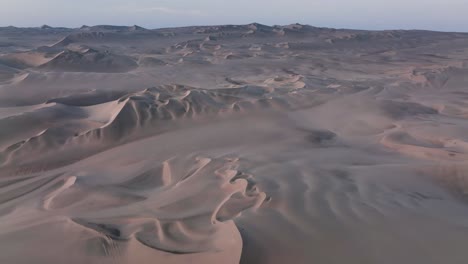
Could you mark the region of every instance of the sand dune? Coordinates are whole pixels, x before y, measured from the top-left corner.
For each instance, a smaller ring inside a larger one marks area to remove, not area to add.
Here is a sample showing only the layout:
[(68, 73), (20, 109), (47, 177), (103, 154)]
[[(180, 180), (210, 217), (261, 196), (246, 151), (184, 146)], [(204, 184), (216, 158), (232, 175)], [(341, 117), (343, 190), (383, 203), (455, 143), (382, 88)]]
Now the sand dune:
[[(4, 126), (10, 128), (3, 133), (4, 142), (3, 161), (10, 164), (24, 163), (31, 153), (44, 153), (58, 151), (63, 148), (82, 147), (86, 145), (91, 149), (95, 146), (110, 147), (132, 138), (150, 135), (159, 131), (164, 131), (169, 122), (212, 118), (261, 109), (276, 110), (291, 108), (286, 101), (272, 97), (277, 95), (261, 87), (243, 87), (217, 90), (213, 89), (207, 90), (177, 85), (148, 88), (141, 92), (127, 94), (116, 99), (112, 99), (119, 94), (89, 93), (75, 96), (53, 99), (46, 104), (38, 106), (10, 108), (10, 113), (5, 111)], [(20, 141), (14, 142), (13, 132), (26, 125), (27, 120), (34, 120), (37, 124), (28, 123), (31, 132), (33, 127), (41, 127), (40, 132)], [(67, 121), (44, 129), (43, 123), (53, 119)]]
[(244, 25), (196, 26), (179, 28), (147, 29), (137, 26), (85, 26), (75, 29), (45, 26), (33, 28), (0, 27), (0, 263), (238, 263), (247, 264), (318, 263), (383, 264), (387, 263), (466, 264), (467, 223), (468, 95), (466, 91), (468, 68), (468, 34), (410, 30), (371, 31), (321, 28), (298, 24), (275, 26), (252, 23)]
[(90, 49), (86, 49), (85, 51), (79, 52), (68, 50), (62, 52), (49, 61), (41, 65), (40, 68), (50, 71), (61, 71), (84, 72), (124, 72), (129, 71), (137, 67), (136, 61), (128, 57)]
[(12, 68), (9, 66), (2, 64), (0, 64), (0, 83), (3, 83), (8, 81), (14, 78), (15, 76), (19, 71), (16, 69)]
[(52, 59), (53, 59), (53, 55), (50, 55), (38, 52), (21, 52), (23, 53), (10, 54), (0, 57), (0, 61), (5, 65), (7, 65), (13, 68), (19, 69), (23, 69), (32, 67), (36, 67), (46, 63)]

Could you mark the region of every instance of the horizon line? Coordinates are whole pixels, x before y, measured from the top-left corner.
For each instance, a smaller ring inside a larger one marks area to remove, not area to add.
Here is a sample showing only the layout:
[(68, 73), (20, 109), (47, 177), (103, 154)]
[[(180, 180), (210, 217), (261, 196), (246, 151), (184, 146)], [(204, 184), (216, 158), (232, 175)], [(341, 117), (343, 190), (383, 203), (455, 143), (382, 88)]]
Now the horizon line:
[(460, 31), (444, 30), (432, 29), (410, 28), (392, 28), (370, 29), (348, 27), (338, 27), (320, 26), (316, 26), (309, 24), (304, 24), (296, 22), (285, 24), (270, 24), (255, 22), (250, 23), (234, 24), (233, 23), (219, 24), (198, 24), (192, 25), (174, 26), (154, 27), (156, 28), (140, 26), (136, 24), (132, 25), (114, 24), (98, 24), (90, 25), (83, 24), (80, 26), (73, 27), (63, 26), (51, 26), (48, 24), (43, 24), (39, 26), (26, 26), (4, 25), (0, 25), (0, 28), (7, 28), (30, 29), (40, 29), (46, 27), (53, 29), (68, 29), (73, 30), (80, 29), (84, 27), (97, 27), (102, 26), (125, 27), (132, 27), (136, 26), (144, 29), (151, 30), (174, 29), (180, 28), (199, 27), (222, 26), (243, 26), (255, 24), (273, 27), (277, 26), (281, 27), (282, 26), (295, 25), (310, 26), (316, 28), (328, 29), (343, 30), (370, 31), (427, 31), (432, 32), (455, 33), (468, 33), (468, 31)]

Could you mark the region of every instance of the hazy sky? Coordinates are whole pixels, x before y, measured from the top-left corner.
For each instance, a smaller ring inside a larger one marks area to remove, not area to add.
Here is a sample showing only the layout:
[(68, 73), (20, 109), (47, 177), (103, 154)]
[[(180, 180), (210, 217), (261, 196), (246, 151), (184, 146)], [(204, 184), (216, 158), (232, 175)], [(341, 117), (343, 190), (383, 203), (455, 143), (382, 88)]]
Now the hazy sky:
[(243, 24), (253, 22), (268, 24), (287, 24), (296, 22), (320, 26), (344, 28), (383, 29), (427, 29), (451, 31), (468, 31), (468, 0), (280, 0), (173, 0), (136, 0), (132, 1), (114, 0), (0, 0), (0, 26), (14, 25), (19, 26), (38, 26), (45, 24), (56, 26), (78, 27), (84, 24), (89, 25), (103, 24), (124, 25), (138, 25), (150, 28), (190, 25), (229, 24)]

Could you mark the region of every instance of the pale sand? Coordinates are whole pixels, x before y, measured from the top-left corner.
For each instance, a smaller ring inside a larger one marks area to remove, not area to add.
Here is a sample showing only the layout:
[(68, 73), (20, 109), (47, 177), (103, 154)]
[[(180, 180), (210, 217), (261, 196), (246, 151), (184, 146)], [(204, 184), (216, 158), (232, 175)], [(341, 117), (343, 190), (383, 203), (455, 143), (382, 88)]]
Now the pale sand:
[(96, 26), (77, 29), (55, 28), (0, 28), (0, 264), (47, 263), (262, 263), (344, 263), (367, 264), (403, 263), (466, 264), (468, 260), (468, 89), (468, 34), (421, 31), (365, 31), (318, 28), (298, 24), (272, 27), (258, 24), (237, 26), (215, 26), (149, 30), (139, 27)]

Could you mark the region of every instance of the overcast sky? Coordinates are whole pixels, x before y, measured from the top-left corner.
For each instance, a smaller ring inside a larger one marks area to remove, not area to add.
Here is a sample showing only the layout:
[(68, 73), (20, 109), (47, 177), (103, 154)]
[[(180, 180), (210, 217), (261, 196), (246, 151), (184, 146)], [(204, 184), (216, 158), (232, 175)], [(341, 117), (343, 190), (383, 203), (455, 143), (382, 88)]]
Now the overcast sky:
[(271, 25), (278, 24), (288, 24), (296, 22), (318, 26), (342, 28), (377, 29), (427, 29), (449, 31), (463, 31), (468, 32), (468, 0), (280, 0), (231, 0), (227, 1), (213, 0), (136, 0), (132, 1), (116, 0), (0, 0), (0, 26), (39, 26), (45, 24), (56, 26), (77, 27), (84, 24), (89, 25), (105, 24), (120, 25), (138, 25), (150, 28), (195, 25), (230, 24), (244, 24), (252, 22), (257, 22)]

